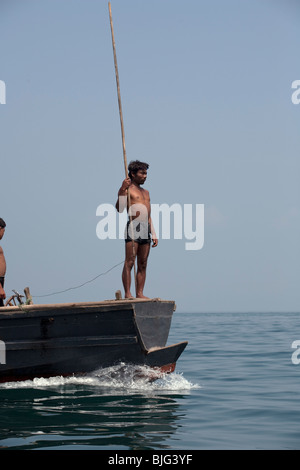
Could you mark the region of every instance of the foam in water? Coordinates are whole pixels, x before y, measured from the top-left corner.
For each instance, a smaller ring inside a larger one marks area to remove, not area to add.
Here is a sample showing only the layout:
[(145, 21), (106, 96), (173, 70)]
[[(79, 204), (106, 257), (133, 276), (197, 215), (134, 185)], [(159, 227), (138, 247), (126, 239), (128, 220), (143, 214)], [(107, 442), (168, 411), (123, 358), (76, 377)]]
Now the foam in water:
[(149, 367), (145, 366), (135, 366), (122, 363), (118, 365), (97, 370), (90, 374), (82, 376), (75, 376), (65, 377), (59, 376), (48, 378), (36, 378), (32, 380), (28, 380), (16, 382), (8, 382), (0, 385), (0, 389), (6, 389), (43, 388), (58, 387), (70, 385), (78, 385), (85, 386), (100, 387), (116, 391), (155, 391), (178, 392), (189, 391), (194, 388), (200, 387), (191, 383), (178, 373), (164, 374)]

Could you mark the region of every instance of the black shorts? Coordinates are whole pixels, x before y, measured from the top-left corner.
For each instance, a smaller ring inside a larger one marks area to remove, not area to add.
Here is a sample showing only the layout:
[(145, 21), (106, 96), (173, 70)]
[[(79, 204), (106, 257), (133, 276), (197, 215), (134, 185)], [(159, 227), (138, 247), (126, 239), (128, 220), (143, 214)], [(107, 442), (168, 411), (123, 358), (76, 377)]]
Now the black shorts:
[(151, 228), (150, 224), (148, 224), (147, 231), (147, 236), (145, 237), (137, 236), (141, 230), (141, 223), (138, 223), (135, 228), (130, 226), (130, 221), (128, 221), (126, 226), (125, 233), (125, 243), (132, 242), (131, 234), (131, 230), (133, 229), (135, 233), (134, 241), (141, 245), (148, 244), (152, 243), (151, 242)]
[[(0, 283), (2, 286), (3, 289), (4, 287), (4, 277), (0, 277)], [(0, 307), (3, 307), (4, 306), (4, 302), (3, 299), (0, 299)]]

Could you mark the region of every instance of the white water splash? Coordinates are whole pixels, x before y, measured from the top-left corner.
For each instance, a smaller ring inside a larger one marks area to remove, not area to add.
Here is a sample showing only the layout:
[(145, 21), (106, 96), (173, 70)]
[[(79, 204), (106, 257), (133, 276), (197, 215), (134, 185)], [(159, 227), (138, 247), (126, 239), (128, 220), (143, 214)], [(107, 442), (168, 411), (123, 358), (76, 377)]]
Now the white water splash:
[(164, 374), (149, 367), (145, 366), (135, 366), (122, 363), (118, 365), (97, 370), (92, 373), (81, 376), (73, 376), (67, 377), (57, 376), (49, 378), (37, 378), (30, 380), (11, 382), (0, 384), (0, 389), (38, 389), (62, 387), (72, 385), (84, 386), (104, 389), (111, 392), (155, 392), (155, 391), (172, 393), (187, 392), (200, 386), (193, 384), (183, 377), (183, 375), (178, 373)]

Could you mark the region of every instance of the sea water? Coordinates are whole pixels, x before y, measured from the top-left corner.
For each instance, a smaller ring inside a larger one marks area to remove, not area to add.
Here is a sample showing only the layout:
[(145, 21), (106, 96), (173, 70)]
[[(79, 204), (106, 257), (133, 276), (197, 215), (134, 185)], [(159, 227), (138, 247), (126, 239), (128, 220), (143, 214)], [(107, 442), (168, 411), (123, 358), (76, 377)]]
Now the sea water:
[(300, 449), (300, 365), (297, 360), (297, 339), (300, 346), (300, 313), (281, 313), (174, 313), (168, 344), (189, 340), (188, 345), (178, 362), (175, 373), (150, 381), (147, 368), (140, 368), (139, 374), (131, 365), (123, 364), (96, 371), (84, 377), (55, 377), (47, 379), (41, 378), (19, 382), (0, 384), (0, 449), (93, 450), (155, 450), (238, 449)]

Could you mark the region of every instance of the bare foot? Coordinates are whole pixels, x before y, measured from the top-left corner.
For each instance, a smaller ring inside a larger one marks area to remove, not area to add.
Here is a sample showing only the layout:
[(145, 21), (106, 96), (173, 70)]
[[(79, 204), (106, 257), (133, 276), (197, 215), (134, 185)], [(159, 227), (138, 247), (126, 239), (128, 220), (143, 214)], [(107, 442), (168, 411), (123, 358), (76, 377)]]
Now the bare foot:
[(137, 298), (144, 299), (150, 299), (150, 298), (145, 296), (142, 294), (138, 295), (137, 294)]
[(125, 299), (134, 299), (134, 298), (130, 292), (127, 294), (125, 292)]

